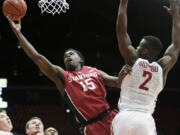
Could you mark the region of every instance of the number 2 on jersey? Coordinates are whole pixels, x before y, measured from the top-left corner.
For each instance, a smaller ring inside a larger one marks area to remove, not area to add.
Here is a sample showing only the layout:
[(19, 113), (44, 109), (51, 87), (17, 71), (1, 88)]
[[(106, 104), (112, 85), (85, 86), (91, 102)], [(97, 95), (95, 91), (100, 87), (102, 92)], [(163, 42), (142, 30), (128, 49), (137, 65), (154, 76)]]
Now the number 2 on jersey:
[(94, 90), (96, 88), (92, 80), (91, 79), (90, 77), (89, 79), (87, 79), (83, 82), (81, 81), (80, 83), (83, 88), (83, 91), (86, 92), (89, 90), (87, 89)]
[(139, 86), (139, 90), (140, 89), (148, 91), (149, 89), (149, 88), (145, 86), (152, 78), (152, 73), (144, 70), (143, 73), (143, 77), (146, 77), (146, 80)]

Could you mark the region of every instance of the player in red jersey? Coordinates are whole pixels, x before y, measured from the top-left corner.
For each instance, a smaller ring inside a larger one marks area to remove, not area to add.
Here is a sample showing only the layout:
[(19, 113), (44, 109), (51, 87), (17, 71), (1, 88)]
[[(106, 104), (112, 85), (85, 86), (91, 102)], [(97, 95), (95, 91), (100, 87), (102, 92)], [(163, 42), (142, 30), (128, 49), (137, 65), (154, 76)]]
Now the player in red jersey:
[(25, 52), (34, 62), (46, 76), (52, 80), (56, 85), (59, 91), (66, 101), (70, 108), (77, 118), (80, 124), (80, 130), (82, 134), (91, 135), (110, 135), (110, 126), (112, 120), (116, 114), (116, 110), (111, 110), (109, 105), (105, 98), (106, 94), (106, 90), (104, 84), (110, 86), (115, 87), (119, 87), (121, 81), (130, 69), (131, 70), (128, 66), (123, 68), (122, 72), (120, 72), (119, 77), (114, 77), (107, 74), (97, 69), (92, 67), (84, 66), (84, 58), (79, 51), (73, 49), (69, 49), (65, 51), (64, 57), (64, 61), (66, 70), (61, 67), (54, 65), (47, 60), (43, 55), (39, 54), (23, 35), (20, 30), (21, 30), (21, 23), (16, 24), (7, 16), (12, 29), (19, 40), (21, 45)]

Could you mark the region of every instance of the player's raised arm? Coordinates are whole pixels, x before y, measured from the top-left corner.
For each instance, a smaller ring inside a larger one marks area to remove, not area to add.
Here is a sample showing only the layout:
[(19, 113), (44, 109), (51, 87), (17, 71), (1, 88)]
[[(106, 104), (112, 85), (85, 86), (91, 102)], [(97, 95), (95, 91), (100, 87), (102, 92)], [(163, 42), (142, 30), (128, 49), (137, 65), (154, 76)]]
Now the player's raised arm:
[(132, 69), (131, 66), (127, 65), (123, 66), (123, 67), (119, 73), (118, 77), (108, 75), (108, 74), (102, 71), (99, 72), (101, 72), (104, 84), (111, 87), (120, 87), (122, 82), (122, 81), (127, 74), (131, 74), (130, 73)]
[(163, 69), (164, 79), (164, 83), (165, 85), (167, 75), (170, 69), (173, 67), (176, 62), (179, 55), (180, 47), (180, 20), (179, 11), (179, 7), (178, 3), (177, 3), (172, 0), (170, 2), (170, 8), (169, 8), (165, 6), (164, 7), (170, 15), (172, 15), (173, 22), (172, 31), (172, 43), (167, 49), (164, 55), (164, 56), (157, 62), (161, 65)]
[(116, 31), (117, 33), (118, 45), (120, 52), (124, 59), (126, 64), (128, 64), (132, 66), (136, 60), (137, 58), (136, 53), (134, 48), (131, 44), (131, 41), (127, 32), (127, 10), (128, 0), (121, 0), (120, 3), (118, 14), (117, 20)]
[[(64, 71), (61, 67), (54, 65), (49, 61), (42, 55), (38, 53), (35, 49), (28, 41), (23, 35), (20, 30), (21, 30), (21, 24), (20, 20), (16, 25), (8, 16), (7, 18), (10, 24), (12, 29), (14, 32), (16, 36), (19, 40), (21, 46), (25, 52), (29, 57), (30, 58), (34, 61), (39, 68), (44, 74), (58, 85), (58, 87), (63, 87), (61, 86), (64, 81)], [(63, 81), (62, 82), (58, 82), (61, 81)]]

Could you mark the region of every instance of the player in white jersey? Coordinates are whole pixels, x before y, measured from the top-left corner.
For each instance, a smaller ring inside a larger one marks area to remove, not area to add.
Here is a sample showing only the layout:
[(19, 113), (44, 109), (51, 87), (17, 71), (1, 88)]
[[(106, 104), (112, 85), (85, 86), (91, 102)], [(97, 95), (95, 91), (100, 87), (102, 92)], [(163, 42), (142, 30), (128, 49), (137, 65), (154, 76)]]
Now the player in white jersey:
[(121, 96), (119, 100), (118, 106), (120, 111), (115, 117), (112, 123), (112, 135), (155, 135), (156, 133), (155, 123), (152, 114), (154, 111), (155, 106), (157, 97), (160, 92), (163, 88), (166, 81), (167, 75), (170, 69), (173, 67), (177, 60), (179, 54), (180, 48), (180, 37), (179, 39), (180, 31), (180, 24), (179, 7), (177, 1), (173, 0), (170, 1), (170, 8), (163, 6), (171, 16), (172, 15), (173, 22), (172, 33), (172, 43), (167, 49), (163, 57), (156, 62), (155, 61), (159, 54), (162, 47), (161, 41), (157, 38), (153, 36), (146, 36), (142, 38), (139, 45), (136, 50), (132, 45), (129, 36), (127, 32), (127, 10), (128, 0), (121, 0), (119, 10), (117, 21), (117, 30), (118, 46), (121, 53), (124, 59), (126, 64), (132, 65), (132, 70), (131, 74), (126, 76), (123, 81), (121, 87)]
[(133, 110), (147, 113), (152, 114), (154, 110), (155, 104), (155, 102), (159, 93), (163, 88), (163, 72), (161, 67), (157, 62), (149, 63), (148, 60), (147, 60), (140, 58), (135, 62), (135, 63), (132, 68), (132, 70), (131, 74), (124, 78), (123, 82), (121, 86), (122, 91), (120, 99), (118, 105), (120, 109), (120, 110), (135, 111)]

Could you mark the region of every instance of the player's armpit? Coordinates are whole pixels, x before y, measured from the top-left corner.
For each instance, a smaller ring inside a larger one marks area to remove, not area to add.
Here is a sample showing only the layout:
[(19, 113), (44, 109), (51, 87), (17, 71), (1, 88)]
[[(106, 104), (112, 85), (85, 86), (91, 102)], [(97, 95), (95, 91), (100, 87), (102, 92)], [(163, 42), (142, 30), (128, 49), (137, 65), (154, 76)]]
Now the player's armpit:
[(163, 71), (163, 73), (166, 72), (164, 73), (169, 72), (169, 70), (173, 67), (177, 60), (177, 59), (172, 57), (168, 55), (167, 55), (163, 57), (158, 61), (158, 62), (161, 67), (162, 67)]
[(59, 79), (63, 81), (64, 81), (64, 70), (60, 67), (53, 64), (47, 59), (43, 56), (39, 54), (35, 56), (31, 59), (34, 61), (41, 71), (43, 73), (50, 79), (55, 82), (58, 78)]
[(125, 63), (131, 66), (134, 64), (138, 57), (135, 49), (131, 44), (130, 38), (129, 38), (128, 34), (118, 34), (117, 32), (118, 43), (118, 47), (122, 56), (123, 56)]
[(159, 60), (158, 59), (158, 64), (162, 67), (163, 71), (163, 84), (165, 84), (168, 73), (175, 64), (178, 58), (179, 52), (180, 51), (176, 49), (173, 47), (173, 43), (171, 46), (169, 46), (163, 57)]
[(167, 49), (163, 57), (159, 60), (158, 61), (158, 62), (163, 69), (163, 71), (168, 72), (169, 72), (169, 70), (173, 67), (177, 60), (179, 55), (179, 49), (173, 44), (171, 44)]
[(62, 80), (58, 79), (56, 80), (55, 81), (56, 87), (57, 87), (62, 96), (64, 96), (65, 92), (64, 87), (64, 82)]

